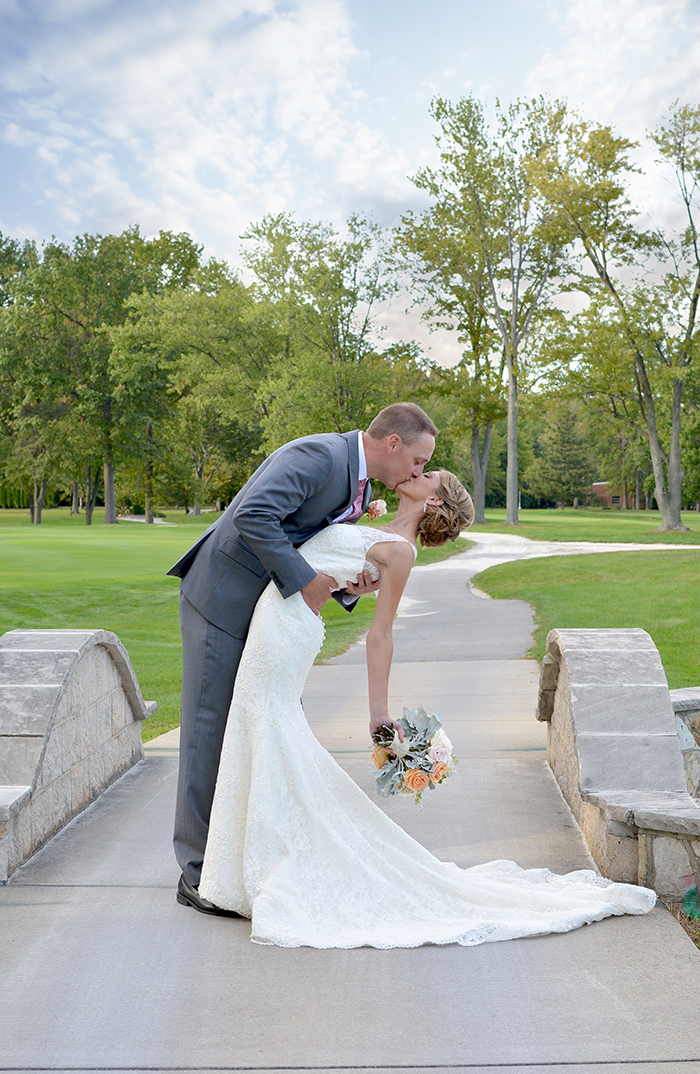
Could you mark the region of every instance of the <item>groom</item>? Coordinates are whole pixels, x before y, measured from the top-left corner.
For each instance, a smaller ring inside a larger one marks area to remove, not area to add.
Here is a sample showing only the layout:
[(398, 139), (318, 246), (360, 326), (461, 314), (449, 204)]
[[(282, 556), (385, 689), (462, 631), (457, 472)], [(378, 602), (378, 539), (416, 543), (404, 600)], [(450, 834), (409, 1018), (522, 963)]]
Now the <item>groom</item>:
[[(355, 522), (367, 508), (371, 495), (370, 478), (377, 478), (389, 488), (420, 474), (433, 453), (437, 429), (426, 413), (413, 403), (396, 403), (382, 410), (365, 432), (329, 433), (300, 438), (279, 448), (260, 465), (225, 511), (168, 573), (181, 578), (180, 621), (183, 644), (183, 673), (179, 769), (174, 840), (175, 854), (182, 871), (177, 894), (178, 901), (205, 913), (233, 916), (199, 896), (198, 889), (223, 738), (237, 671), (255, 604), (271, 578), (285, 599), (298, 591), (316, 614), (329, 598), (334, 580), (313, 570), (296, 548), (324, 527), (337, 522)], [(360, 595), (378, 588), (365, 571), (356, 584), (348, 582), (345, 590), (334, 594), (350, 611)]]

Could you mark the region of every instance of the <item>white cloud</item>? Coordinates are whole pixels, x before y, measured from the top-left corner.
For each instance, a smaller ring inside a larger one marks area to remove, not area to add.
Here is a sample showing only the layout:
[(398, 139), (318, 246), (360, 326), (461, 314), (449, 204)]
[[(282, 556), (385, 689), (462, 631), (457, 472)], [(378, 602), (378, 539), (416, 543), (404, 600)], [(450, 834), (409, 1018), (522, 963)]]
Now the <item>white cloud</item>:
[(564, 97), (588, 119), (613, 125), (617, 132), (641, 143), (635, 157), (646, 174), (631, 181), (630, 189), (633, 196), (657, 222), (668, 222), (676, 216), (675, 201), (667, 182), (655, 164), (655, 152), (646, 139), (646, 132), (656, 126), (674, 100), (700, 104), (700, 14), (696, 0), (558, 0), (545, 2), (560, 37), (555, 46), (548, 49), (529, 72), (525, 84), (527, 94), (547, 93), (554, 97)]
[[(104, 0), (52, 0), (48, 13), (52, 26), (22, 58), (4, 65), (0, 85), (6, 94), (4, 141), (32, 150), (40, 193), (65, 225), (105, 231), (138, 221), (147, 231), (166, 226), (189, 229), (216, 254), (231, 255), (246, 223), (268, 211), (318, 207), (313, 186), (325, 177), (344, 189), (349, 202), (356, 193), (369, 198), (399, 197), (406, 192), (406, 163), (371, 126), (360, 120), (355, 110), (362, 95), (352, 83), (348, 70), (358, 54), (343, 0), (300, 0), (291, 7), (268, 0), (201, 0), (183, 5), (159, 3), (121, 12), (106, 11)], [(344, 215), (344, 205), (339, 204), (336, 219)]]

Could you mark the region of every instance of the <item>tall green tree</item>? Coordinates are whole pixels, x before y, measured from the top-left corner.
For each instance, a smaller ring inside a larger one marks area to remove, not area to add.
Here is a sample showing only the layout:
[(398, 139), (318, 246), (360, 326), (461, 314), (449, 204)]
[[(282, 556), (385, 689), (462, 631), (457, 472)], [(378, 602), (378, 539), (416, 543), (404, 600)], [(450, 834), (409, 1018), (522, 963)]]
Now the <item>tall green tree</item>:
[[(422, 259), (431, 278), (428, 287), (446, 313), (450, 310), (463, 334), (478, 310), (484, 321), (484, 332), (495, 336), (506, 373), (508, 427), (507, 524), (518, 523), (518, 454), (517, 423), (523, 359), (537, 321), (560, 286), (559, 277), (567, 271), (565, 255), (572, 236), (560, 212), (549, 205), (523, 165), (551, 138), (561, 106), (523, 99), (504, 109), (497, 105), (494, 128), (489, 130), (482, 103), (472, 96), (453, 103), (437, 97), (430, 109), (439, 126), (439, 167), (422, 169), (412, 181), (429, 194), (434, 204), (421, 222), (410, 216), (404, 219), (408, 246)], [(478, 367), (472, 341), (469, 360), (472, 364), (471, 385), (476, 388), (487, 381), (483, 376), (486, 363), (481, 343), (477, 349)]]
[[(685, 221), (681, 228), (651, 231), (640, 224), (640, 210), (631, 203), (627, 191), (630, 175), (636, 170), (630, 157), (636, 143), (614, 134), (611, 127), (585, 121), (562, 109), (557, 118), (557, 135), (533, 155), (527, 166), (528, 174), (550, 205), (565, 216), (574, 232), (583, 258), (576, 286), (594, 300), (598, 314), (616, 322), (621, 340), (616, 362), (622, 368), (615, 378), (629, 382), (649, 449), (654, 476), (655, 492), (664, 530), (684, 529), (680, 515), (682, 500), (681, 427), (684, 384), (698, 353), (698, 302), (700, 298), (700, 264), (698, 186), (700, 179), (700, 106), (675, 106), (651, 137), (662, 165), (674, 180)], [(606, 357), (608, 368), (614, 364), (609, 353)]]
[(316, 431), (332, 431), (361, 426), (382, 406), (392, 385), (392, 370), (376, 351), (375, 311), (378, 304), (392, 294), (396, 286), (388, 269), (386, 242), (379, 228), (358, 216), (350, 216), (343, 235), (326, 224), (295, 221), (290, 214), (265, 217), (244, 234), (249, 245), (244, 255), (248, 269), (254, 274), (256, 298), (268, 308), (284, 343), (278, 358), (258, 395), (262, 408), (265, 449), (272, 450), (289, 439)]

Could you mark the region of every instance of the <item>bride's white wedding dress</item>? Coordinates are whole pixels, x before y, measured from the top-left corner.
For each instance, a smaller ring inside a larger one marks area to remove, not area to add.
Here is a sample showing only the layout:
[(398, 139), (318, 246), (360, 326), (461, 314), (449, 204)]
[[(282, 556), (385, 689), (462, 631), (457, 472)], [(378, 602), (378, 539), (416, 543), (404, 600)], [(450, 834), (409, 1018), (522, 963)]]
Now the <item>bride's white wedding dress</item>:
[[(309, 671), (324, 639), (323, 621), (310, 610), (299, 593), (284, 600), (271, 582), (256, 606), (239, 669), (223, 747), (200, 888), (203, 897), (252, 919), (252, 941), (286, 947), (349, 948), (365, 945), (382, 948), (454, 943), (465, 945), (570, 930), (610, 915), (646, 913), (656, 903), (655, 893), (645, 888), (612, 882), (587, 869), (560, 876), (545, 869), (523, 870), (512, 861), (495, 861), (466, 869), (439, 860), (402, 830), (368, 798), (312, 735), (299, 700)], [(369, 567), (365, 553), (375, 541), (403, 539), (370, 527), (341, 524), (327, 527), (302, 546), (301, 553), (314, 568), (335, 578), (339, 588)]]

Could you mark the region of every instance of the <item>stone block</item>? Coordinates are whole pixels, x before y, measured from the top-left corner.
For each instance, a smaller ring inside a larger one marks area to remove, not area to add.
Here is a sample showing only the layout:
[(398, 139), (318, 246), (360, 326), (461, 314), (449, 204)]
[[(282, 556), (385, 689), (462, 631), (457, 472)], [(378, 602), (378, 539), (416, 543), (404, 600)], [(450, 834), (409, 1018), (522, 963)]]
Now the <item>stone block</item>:
[(0, 649), (0, 685), (60, 685), (75, 658), (75, 653), (71, 651), (36, 651), (16, 649)]
[(62, 750), (62, 732), (60, 728), (54, 728), (45, 743), (44, 751), (39, 770), (37, 786), (42, 787), (54, 782), (62, 773), (64, 769)]
[(587, 684), (628, 686), (659, 685), (667, 687), (667, 681), (657, 650), (631, 651), (572, 651), (566, 650), (566, 659), (572, 688)]
[(0, 785), (33, 784), (43, 746), (43, 736), (0, 736)]
[(98, 743), (106, 742), (112, 735), (112, 709), (111, 696), (108, 694), (104, 694), (91, 704), (88, 711), (92, 713), (95, 726), (95, 731)]
[(79, 715), (79, 724), (81, 743), (81, 751), (83, 756), (90, 756), (99, 748), (98, 729), (94, 710), (91, 706), (82, 710)]
[(62, 743), (63, 763), (66, 770), (70, 770), (81, 761), (83, 755), (82, 750), (80, 720), (79, 716), (73, 716), (60, 724), (60, 730), (62, 738)]
[(70, 650), (76, 652), (91, 638), (94, 631), (50, 630), (18, 630), (7, 632), (0, 637), (0, 650), (26, 649), (39, 650)]
[(607, 652), (615, 650), (628, 651), (656, 650), (656, 646), (648, 633), (640, 628), (622, 628), (600, 629), (569, 629), (551, 631), (547, 641), (547, 650), (556, 657), (562, 646), (567, 653), (577, 651)]
[(608, 833), (606, 837), (606, 866), (603, 871), (604, 875), (619, 882), (638, 883), (638, 843), (636, 837), (621, 837)]
[(111, 694), (113, 690), (123, 689), (121, 675), (112, 658), (105, 648), (100, 650), (102, 673), (102, 684), (104, 693)]
[(557, 681), (559, 673), (559, 660), (555, 660), (551, 655), (545, 655), (542, 662), (542, 666), (540, 682), (540, 689), (546, 691), (552, 691), (556, 689)]
[(55, 686), (32, 685), (28, 686), (6, 686), (0, 690), (0, 735), (22, 734), (44, 734), (52, 714), (56, 692)]
[(613, 684), (604, 685), (575, 683), (571, 688), (571, 698), (577, 732), (610, 732), (614, 733), (629, 732), (638, 733), (642, 732), (671, 734), (675, 730), (674, 715), (665, 685), (637, 685), (632, 692), (628, 686)]
[(74, 814), (84, 807), (92, 799), (90, 780), (89, 762), (87, 759), (81, 761), (72, 768), (70, 772), (71, 782), (71, 807)]
[(32, 842), (30, 809), (26, 808), (21, 810), (13, 817), (8, 826), (9, 848), (8, 859), (8, 875), (22, 863), (29, 854)]
[(29, 805), (29, 811), (31, 822), (31, 851), (38, 849), (46, 840), (53, 831), (53, 789), (51, 785), (34, 794)]
[(53, 830), (58, 830), (66, 821), (71, 816), (72, 810), (72, 796), (71, 773), (67, 770), (52, 784), (53, 796), (52, 795), (53, 823)]
[(112, 727), (112, 734), (117, 734), (124, 728), (133, 723), (133, 715), (131, 707), (127, 698), (121, 686), (111, 694)]
[(91, 797), (96, 797), (106, 786), (104, 758), (101, 748), (92, 753), (88, 758), (89, 781)]
[(580, 775), (580, 784), (582, 791), (626, 790), (679, 792), (686, 790), (685, 774), (676, 735), (590, 734), (577, 734), (576, 743), (579, 757)]
[(65, 720), (71, 718), (73, 714), (71, 706), (70, 690), (62, 689), (59, 702), (56, 711), (54, 725), (59, 725)]
[(676, 899), (682, 899), (688, 887), (693, 881), (693, 874), (685, 846), (680, 840), (671, 835), (654, 835), (645, 837), (647, 860), (646, 864), (647, 878), (651, 875), (652, 882), (650, 885), (661, 895)]

